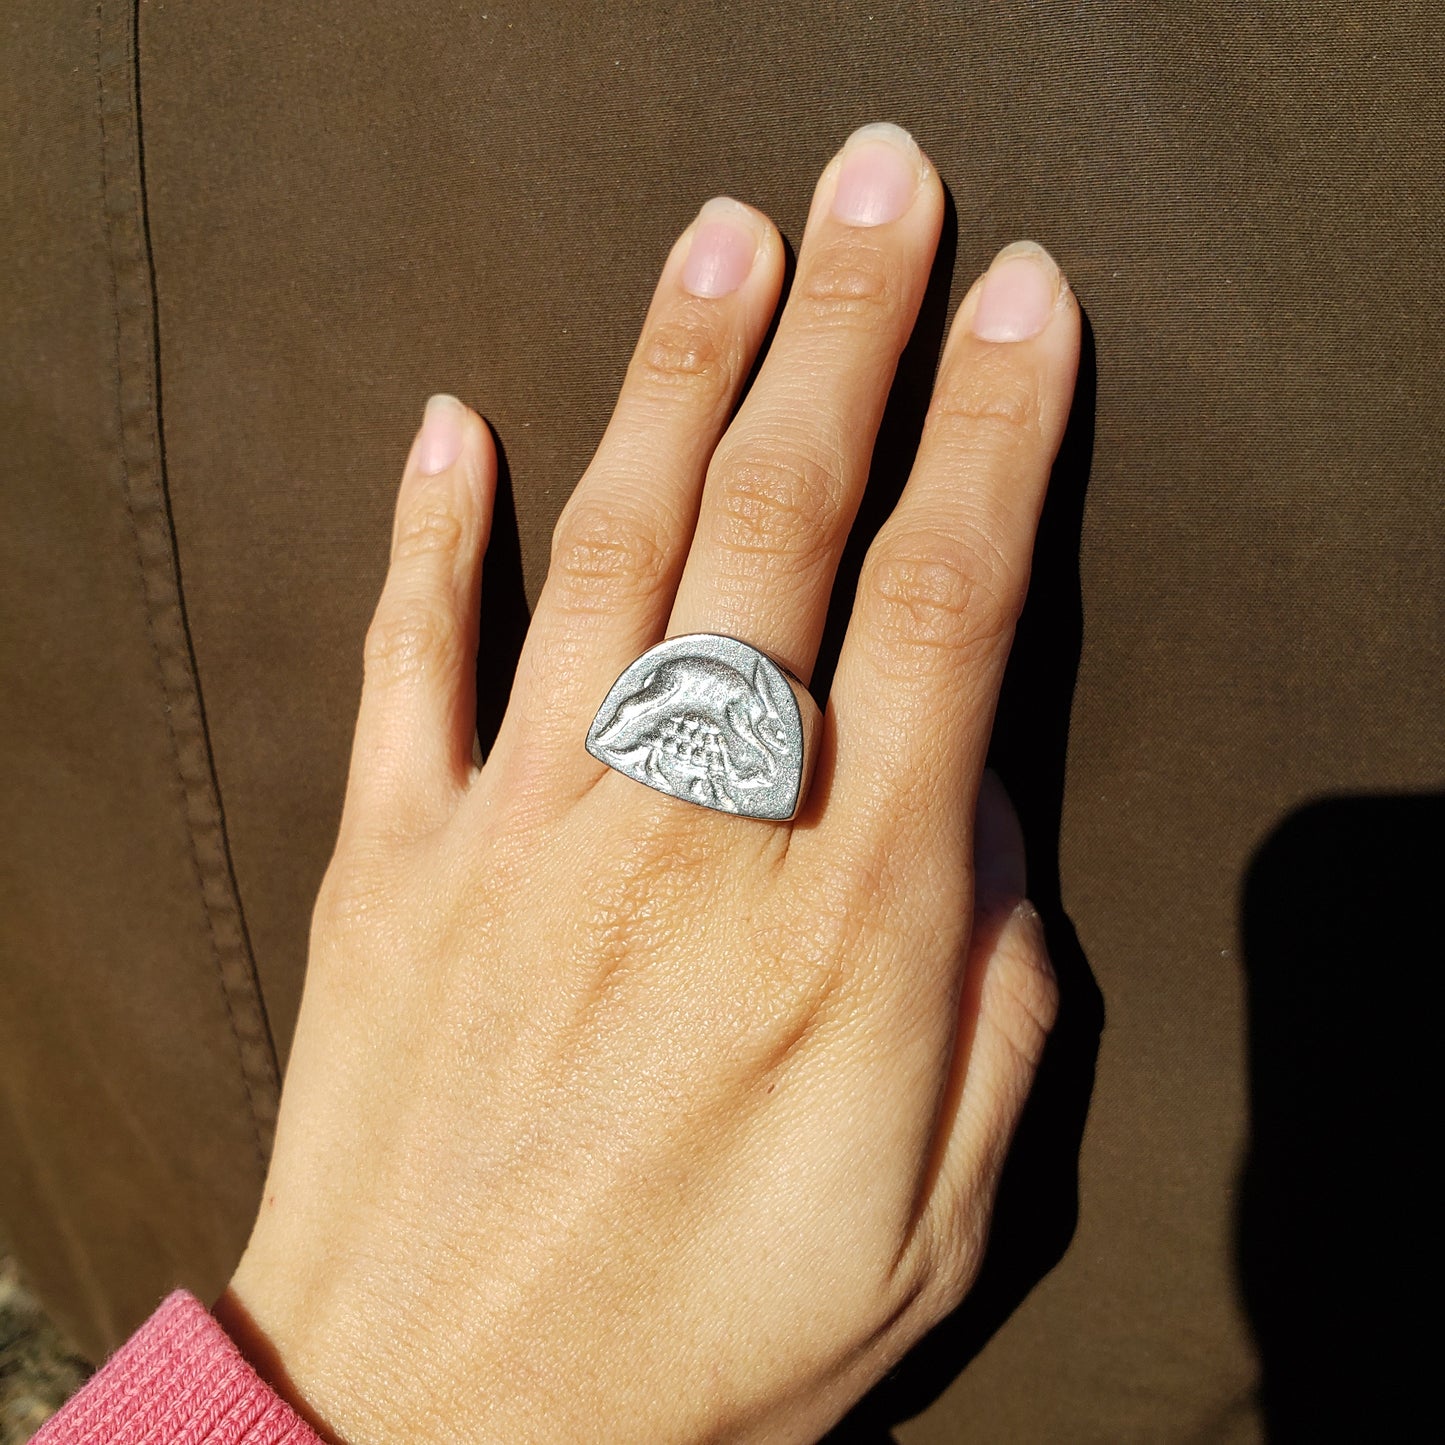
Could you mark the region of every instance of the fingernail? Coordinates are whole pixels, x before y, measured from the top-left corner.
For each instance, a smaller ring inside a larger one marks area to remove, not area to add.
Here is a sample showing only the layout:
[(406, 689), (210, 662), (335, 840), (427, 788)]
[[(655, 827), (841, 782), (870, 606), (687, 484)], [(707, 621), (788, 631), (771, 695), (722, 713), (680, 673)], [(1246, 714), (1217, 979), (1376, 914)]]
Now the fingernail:
[(448, 394), (436, 394), (429, 398), (425, 407), (423, 421), (415, 444), (417, 469), (424, 475), (435, 475), (452, 466), (459, 457), (464, 441), (465, 406), (459, 399)]
[(854, 226), (874, 226), (894, 221), (904, 214), (915, 196), (923, 171), (921, 153), (910, 134), (892, 123), (875, 123), (860, 128), (849, 137), (842, 150), (843, 162), (837, 181), (831, 209), (834, 217)]
[(975, 867), (975, 908), (977, 913), (991, 913), (1012, 905), (1025, 896), (1027, 884), (1023, 833), (1016, 813), (998, 774), (986, 769), (981, 781), (976, 813), (974, 843)]
[(756, 228), (747, 220), (747, 210), (731, 198), (717, 197), (707, 202), (700, 210), (681, 278), (686, 290), (698, 297), (715, 298), (730, 294), (741, 286), (752, 269), (758, 242)]
[(1028, 339), (1042, 331), (1051, 317), (1059, 296), (1060, 275), (1058, 267), (1046, 251), (1034, 241), (1022, 240), (1004, 247), (995, 257), (984, 278), (971, 321), (971, 330), (981, 339), (1004, 342)]

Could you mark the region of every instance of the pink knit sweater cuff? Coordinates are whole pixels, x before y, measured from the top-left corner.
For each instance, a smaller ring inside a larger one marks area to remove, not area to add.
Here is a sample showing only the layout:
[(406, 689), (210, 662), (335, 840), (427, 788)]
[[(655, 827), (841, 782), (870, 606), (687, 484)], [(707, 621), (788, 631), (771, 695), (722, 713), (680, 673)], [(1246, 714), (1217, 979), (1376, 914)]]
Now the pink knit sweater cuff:
[(166, 1297), (151, 1316), (33, 1438), (32, 1445), (99, 1445), (312, 1445), (322, 1445), (315, 1433), (252, 1369), (227, 1334), (195, 1296), (179, 1288)]

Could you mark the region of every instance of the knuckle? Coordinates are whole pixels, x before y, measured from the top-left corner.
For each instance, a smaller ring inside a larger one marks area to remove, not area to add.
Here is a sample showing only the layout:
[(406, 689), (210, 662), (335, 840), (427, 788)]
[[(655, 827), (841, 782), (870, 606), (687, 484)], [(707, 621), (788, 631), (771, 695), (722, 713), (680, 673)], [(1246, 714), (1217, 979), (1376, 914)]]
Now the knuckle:
[(467, 525), (452, 499), (441, 494), (441, 488), (427, 488), (425, 496), (404, 512), (399, 519), (393, 554), (395, 559), (404, 561), (429, 556), (453, 556), (461, 551), (466, 541)]
[(330, 942), (352, 930), (364, 933), (375, 928), (394, 904), (393, 889), (388, 877), (395, 871), (395, 859), (370, 857), (376, 848), (368, 839), (364, 846), (352, 845), (351, 855), (343, 858), (340, 853), (333, 857), (314, 898), (311, 919), (311, 939), (313, 944)]
[(390, 683), (455, 665), (462, 646), (461, 627), (455, 613), (433, 600), (422, 597), (409, 597), (402, 599), (385, 599), (368, 628), (363, 649), (364, 674), (368, 682)]
[(311, 937), (313, 942), (327, 938), (355, 923), (364, 924), (374, 913), (378, 900), (376, 892), (368, 885), (363, 887), (356, 873), (341, 874), (334, 863), (324, 876), (315, 896), (311, 918)]
[(928, 425), (947, 444), (975, 452), (981, 450), (1007, 450), (1042, 441), (1042, 408), (1036, 376), (999, 363), (990, 364), (971, 357), (968, 365), (955, 366), (935, 397)]
[(597, 499), (583, 499), (565, 508), (554, 530), (548, 581), (562, 592), (573, 611), (608, 609), (626, 598), (648, 596), (666, 579), (670, 565), (670, 554), (655, 532), (619, 507)]
[(712, 541), (730, 553), (793, 564), (802, 567), (818, 564), (830, 547), (839, 489), (839, 466), (799, 451), (783, 455), (760, 455), (756, 453), (729, 456), (715, 464), (710, 482), (717, 500), (712, 517)]
[(380, 858), (333, 863), (315, 897), (310, 924), (308, 981), (314, 972), (318, 985), (334, 1005), (346, 1010), (375, 1008), (385, 984), (385, 973), (368, 966), (376, 957), (401, 957), (408, 947), (407, 929), (399, 925), (403, 888), (386, 876), (398, 871), (395, 850), (388, 850), (384, 868)]
[(1007, 564), (996, 546), (975, 528), (947, 540), (934, 534), (877, 539), (867, 555), (858, 585), (872, 637), (885, 654), (903, 654), (915, 659), (918, 654), (963, 652), (1007, 634), (1016, 620)]
[(660, 320), (643, 338), (633, 366), (633, 381), (647, 391), (668, 393), (677, 391), (714, 395), (727, 389), (733, 368), (733, 350), (719, 330), (719, 324), (712, 314), (695, 307), (686, 307)]
[(895, 304), (901, 291), (898, 259), (884, 248), (859, 236), (849, 235), (827, 242), (811, 262), (803, 267), (796, 292), (800, 309), (807, 318), (827, 323), (852, 322), (872, 323)]

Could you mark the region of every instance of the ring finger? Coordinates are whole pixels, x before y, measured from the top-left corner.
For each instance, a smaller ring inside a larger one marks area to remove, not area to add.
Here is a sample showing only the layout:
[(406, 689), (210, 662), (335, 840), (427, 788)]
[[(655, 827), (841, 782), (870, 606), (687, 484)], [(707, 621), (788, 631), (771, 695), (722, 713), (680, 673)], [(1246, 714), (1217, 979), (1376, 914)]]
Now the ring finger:
[(668, 255), (605, 435), (555, 526), (549, 570), (518, 664), (517, 679), (493, 755), (511, 754), (510, 768), (528, 760), (545, 779), (547, 796), (571, 795), (594, 780), (598, 764), (582, 749), (578, 719), (591, 714), (626, 662), (660, 639), (694, 523), (707, 460), (725, 426), (776, 308), (783, 277), (783, 248), (776, 230), (760, 212), (721, 196), (707, 203)]

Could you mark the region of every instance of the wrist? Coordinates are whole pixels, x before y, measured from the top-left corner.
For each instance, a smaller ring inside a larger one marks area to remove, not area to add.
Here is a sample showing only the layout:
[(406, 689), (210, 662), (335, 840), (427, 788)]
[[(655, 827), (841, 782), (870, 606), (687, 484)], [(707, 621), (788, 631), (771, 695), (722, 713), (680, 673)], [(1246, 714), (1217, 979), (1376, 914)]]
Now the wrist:
[(301, 1389), (281, 1351), (250, 1308), (233, 1279), (211, 1308), (210, 1314), (226, 1333), (244, 1359), (266, 1385), (305, 1421), (326, 1445), (348, 1445)]

